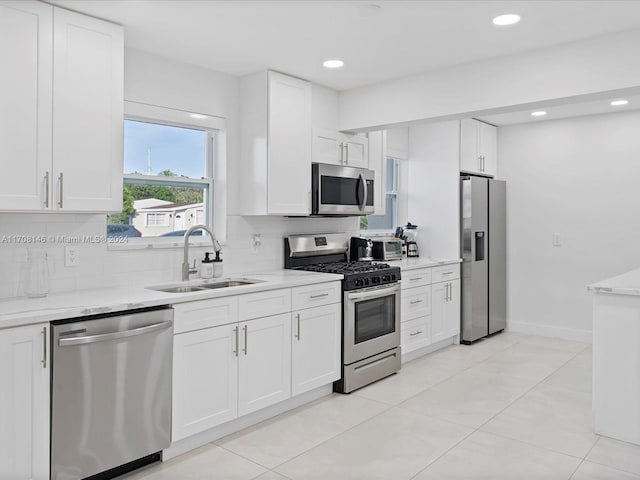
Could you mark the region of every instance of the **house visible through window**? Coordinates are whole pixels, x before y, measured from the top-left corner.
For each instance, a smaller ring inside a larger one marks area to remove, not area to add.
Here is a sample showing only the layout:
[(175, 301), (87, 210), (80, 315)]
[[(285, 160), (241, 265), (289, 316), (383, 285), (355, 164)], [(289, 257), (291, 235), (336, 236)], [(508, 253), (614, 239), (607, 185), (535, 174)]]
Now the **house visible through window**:
[(398, 194), (399, 176), (400, 160), (390, 157), (386, 159), (385, 169), (385, 194), (384, 198), (385, 204), (385, 215), (370, 215), (360, 217), (360, 226), (361, 230), (395, 231), (397, 224)]
[(179, 236), (192, 226), (198, 224), (212, 225), (213, 158), (213, 131), (128, 119), (124, 123), (124, 141), (123, 208), (121, 212), (109, 215), (107, 233), (116, 232), (115, 224), (127, 224), (132, 227), (131, 232), (141, 232), (135, 235), (145, 237)]

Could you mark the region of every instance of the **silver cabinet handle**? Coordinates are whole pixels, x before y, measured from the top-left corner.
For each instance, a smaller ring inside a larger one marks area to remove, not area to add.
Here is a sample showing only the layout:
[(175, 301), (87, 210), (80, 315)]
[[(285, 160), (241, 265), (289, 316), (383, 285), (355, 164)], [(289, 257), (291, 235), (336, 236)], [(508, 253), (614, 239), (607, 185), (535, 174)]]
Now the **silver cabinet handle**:
[(422, 303), (423, 300), (414, 300), (416, 301), (411, 301), (410, 304), (412, 305)]
[(58, 204), (60, 208), (63, 208), (63, 173), (61, 172), (58, 177), (59, 183), (59, 199)]
[(239, 354), (239, 326), (237, 326), (234, 328), (235, 338), (235, 348), (233, 352), (237, 358)]
[(414, 336), (424, 333), (421, 331), (416, 331), (418, 332), (410, 333), (409, 336)]
[(43, 337), (43, 358), (41, 361), (42, 364), (44, 369), (48, 368), (47, 367), (47, 328), (43, 327), (42, 331)]
[(310, 299), (315, 299), (329, 296), (329, 294), (327, 293), (322, 293), (324, 294), (312, 295), (311, 294)]
[(297, 325), (297, 329), (296, 338), (299, 342), (300, 338), (300, 313), (296, 314)]
[(345, 164), (348, 165), (348, 147), (349, 144), (347, 143), (344, 144), (345, 152)]
[(172, 327), (172, 322), (161, 322), (130, 330), (103, 334), (80, 337), (58, 339), (58, 344), (60, 347), (95, 343), (105, 341), (120, 339), (166, 329)]
[(50, 175), (49, 171), (47, 171), (44, 178), (45, 182), (45, 197), (44, 204), (46, 208), (49, 208), (49, 204), (50, 184)]
[(411, 281), (417, 281), (422, 279), (422, 277), (414, 277), (409, 279)]
[(342, 141), (340, 144), (340, 164), (344, 164), (345, 163), (344, 154), (344, 144)]
[(448, 282), (446, 285), (445, 283), (446, 291), (446, 296), (445, 300), (448, 301), (449, 301), (449, 293), (450, 285)]
[(441, 272), (441, 275), (450, 275), (454, 273), (453, 271), (450, 271), (446, 272)]
[(244, 332), (244, 347), (243, 351), (245, 355), (247, 355), (248, 347), (248, 326), (246, 325), (245, 324), (243, 328)]

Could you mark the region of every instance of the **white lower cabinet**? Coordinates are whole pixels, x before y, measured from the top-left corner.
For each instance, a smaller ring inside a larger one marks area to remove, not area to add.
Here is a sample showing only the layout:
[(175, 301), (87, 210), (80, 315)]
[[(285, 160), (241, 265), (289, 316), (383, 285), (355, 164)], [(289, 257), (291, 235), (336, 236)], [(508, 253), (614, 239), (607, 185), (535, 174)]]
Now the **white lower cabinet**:
[(450, 281), (432, 284), (432, 326), (431, 339), (434, 343), (439, 341), (459, 334), (460, 330), (460, 279), (455, 279)]
[(0, 330), (0, 419), (0, 479), (23, 480), (42, 480), (49, 479), (49, 433), (50, 415), (49, 411), (50, 385), (50, 366), (48, 342), (49, 338), (49, 323)]
[(238, 414), (238, 361), (235, 348), (237, 323), (183, 333), (174, 336), (172, 419), (172, 440), (176, 441), (234, 419)]
[(341, 304), (337, 303), (298, 311), (292, 313), (293, 326), (292, 353), (292, 372), (291, 383), (292, 395), (297, 395), (327, 384), (339, 379), (341, 374), (340, 356), (341, 320)]
[(239, 373), (238, 415), (244, 415), (287, 399), (291, 397), (291, 318), (290, 313), (286, 313), (239, 323), (239, 341), (240, 345), (239, 360)]

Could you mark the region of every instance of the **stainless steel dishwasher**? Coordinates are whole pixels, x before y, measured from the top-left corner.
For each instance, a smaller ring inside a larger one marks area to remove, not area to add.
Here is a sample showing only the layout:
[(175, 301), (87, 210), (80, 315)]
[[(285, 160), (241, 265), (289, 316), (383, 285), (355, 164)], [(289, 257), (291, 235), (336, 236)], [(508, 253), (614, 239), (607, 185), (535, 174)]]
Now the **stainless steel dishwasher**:
[(173, 309), (166, 307), (158, 309), (149, 309), (56, 322), (52, 326), (51, 480), (83, 479), (94, 475), (96, 479), (110, 478), (143, 465), (160, 459), (160, 451), (170, 445), (173, 324)]

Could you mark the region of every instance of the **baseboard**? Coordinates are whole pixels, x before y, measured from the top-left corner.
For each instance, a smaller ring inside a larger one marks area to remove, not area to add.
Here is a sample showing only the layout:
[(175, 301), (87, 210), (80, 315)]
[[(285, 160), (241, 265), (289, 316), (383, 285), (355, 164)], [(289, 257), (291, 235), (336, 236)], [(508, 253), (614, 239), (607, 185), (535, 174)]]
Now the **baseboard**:
[(584, 330), (572, 329), (548, 325), (542, 325), (523, 322), (516, 322), (510, 321), (507, 326), (507, 330), (511, 332), (529, 334), (582, 342), (587, 343), (592, 343), (592, 332), (589, 330)]
[(403, 364), (410, 361), (423, 356), (450, 345), (459, 343), (457, 340), (458, 337), (450, 337), (433, 344), (414, 350), (407, 353), (403, 353), (401, 360)]
[(199, 433), (178, 441), (172, 443), (168, 449), (163, 450), (162, 455), (162, 460), (166, 461), (170, 459), (223, 437), (258, 423), (332, 393), (333, 389), (333, 384), (328, 384), (258, 411), (241, 417), (203, 432)]

